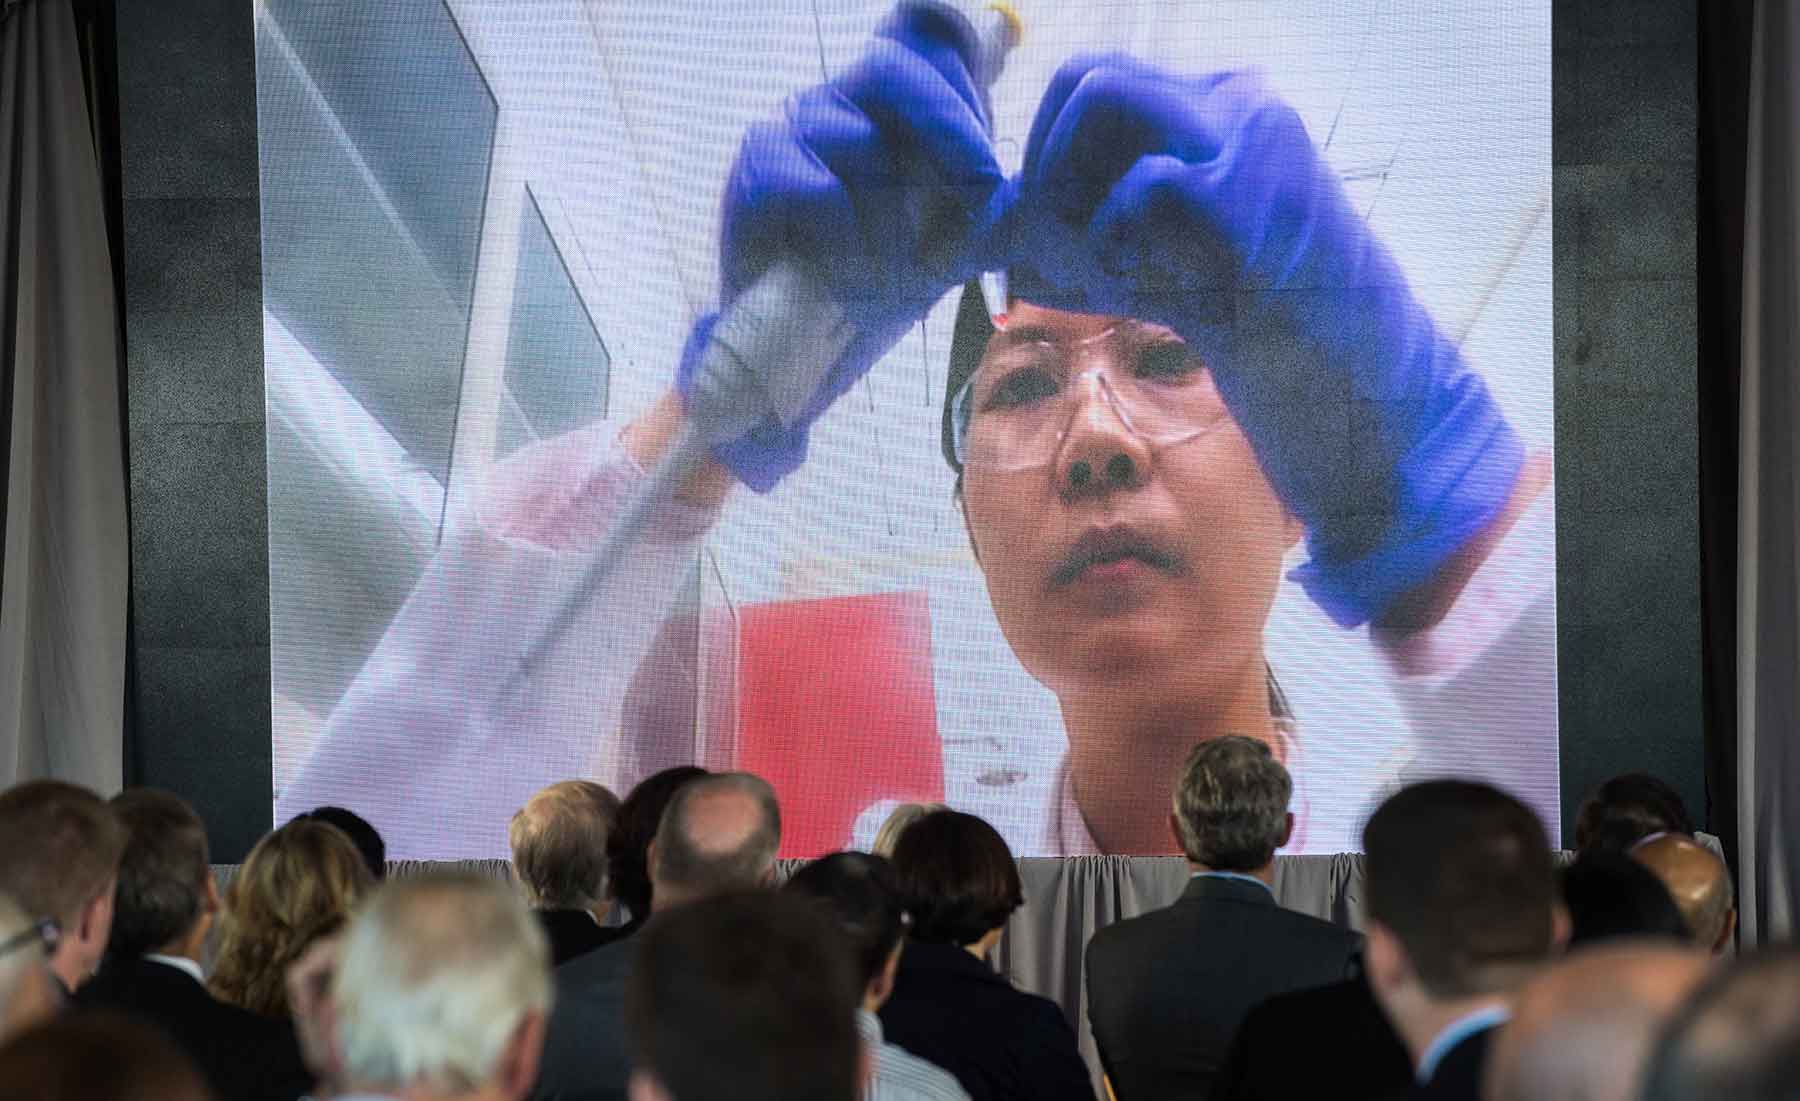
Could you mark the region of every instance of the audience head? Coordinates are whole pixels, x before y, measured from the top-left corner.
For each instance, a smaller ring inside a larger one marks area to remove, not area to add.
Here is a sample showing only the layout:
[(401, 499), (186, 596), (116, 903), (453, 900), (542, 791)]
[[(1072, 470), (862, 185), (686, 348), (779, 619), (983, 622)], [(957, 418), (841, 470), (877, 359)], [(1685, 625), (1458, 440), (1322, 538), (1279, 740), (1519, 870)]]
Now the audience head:
[(1788, 946), (1754, 953), (1723, 966), (1691, 997), (1657, 1039), (1646, 1074), (1642, 1101), (1795, 1101), (1800, 1098), (1800, 949)]
[(914, 917), (913, 938), (922, 942), (989, 947), (1012, 913), (1023, 904), (1022, 886), (1014, 859), (1001, 835), (982, 818), (946, 809), (925, 815), (906, 829), (896, 845), (892, 861), (906, 907)]
[(1432, 1022), (1447, 1009), (1503, 994), (1525, 979), (1561, 938), (1552, 859), (1544, 829), (1535, 815), (1518, 801), (1488, 785), (1441, 779), (1407, 787), (1385, 801), (1365, 825), (1365, 897), (1368, 931), (1365, 959), (1370, 985), (1417, 1058), (1435, 1027)]
[(1631, 857), (1655, 875), (1673, 898), (1694, 938), (1702, 947), (1718, 954), (1732, 941), (1737, 919), (1732, 881), (1728, 868), (1719, 856), (1692, 838), (1678, 833), (1668, 833), (1650, 837), (1631, 850)]
[(1263, 741), (1245, 737), (1227, 736), (1204, 740), (1189, 755), (1173, 795), (1172, 826), (1190, 863), (1207, 869), (1245, 873), (1261, 871), (1272, 863), (1275, 851), (1289, 841), (1294, 817), (1287, 811), (1293, 790), (1290, 775)]
[(901, 803), (894, 808), (883, 821), (873, 841), (871, 853), (885, 858), (890, 857), (900, 836), (910, 825), (926, 815), (935, 811), (949, 809), (942, 803)]
[(1678, 793), (1667, 783), (1648, 773), (1637, 772), (1619, 775), (1604, 782), (1584, 801), (1578, 812), (1574, 833), (1575, 848), (1580, 853), (1599, 847), (1623, 851), (1650, 834), (1664, 832), (1693, 833), (1693, 824)]
[(73, 990), (95, 971), (104, 953), (112, 924), (115, 879), (126, 836), (110, 806), (92, 791), (60, 781), (38, 780), (22, 783), (0, 794), (0, 890), (7, 893), (34, 918), (49, 918), (58, 924), (58, 938), (51, 960), (52, 971), (66, 988)]
[(509, 884), (467, 874), (435, 873), (389, 882), (374, 892), (346, 928), (323, 1006), (322, 1030), (330, 1039), (325, 1076), (347, 1091), (413, 1096), (456, 1096), (475, 1093), (504, 1098), (524, 1098), (535, 1081), (552, 994), (548, 942), (538, 922)]
[(607, 862), (612, 897), (629, 909), (633, 922), (648, 917), (652, 904), (653, 890), (650, 877), (648, 852), (669, 802), (681, 787), (692, 780), (709, 774), (707, 770), (696, 766), (679, 766), (658, 772), (638, 783), (622, 801), (607, 842)]
[(651, 874), (656, 912), (717, 893), (768, 886), (773, 878), (781, 828), (779, 805), (771, 785), (750, 773), (734, 772), (706, 775), (681, 786), (669, 801), (652, 844)]
[(512, 817), (508, 832), (514, 870), (533, 905), (541, 909), (603, 912), (606, 906), (608, 836), (620, 802), (607, 788), (589, 780), (558, 782), (538, 792)]
[(1656, 1034), (1708, 971), (1710, 959), (1695, 948), (1650, 940), (1618, 941), (1577, 950), (1524, 985), (1517, 996), (1509, 1022), (1495, 1037), (1486, 1069), (1488, 1101), (1634, 1101)]
[(889, 861), (878, 855), (856, 852), (840, 852), (823, 857), (800, 868), (783, 888), (790, 892), (816, 901), (842, 934), (849, 948), (862, 993), (860, 1004), (871, 1012), (879, 1008), (892, 991), (894, 976), (910, 919), (902, 902), (898, 878)]
[(816, 902), (785, 892), (737, 892), (694, 902), (659, 917), (646, 928), (626, 992), (626, 1019), (635, 1067), (629, 1093), (637, 1101), (854, 1101), (860, 1093), (861, 1046), (852, 1009), (859, 999), (854, 969), (841, 938)]
[(385, 841), (373, 825), (354, 811), (339, 806), (323, 806), (297, 816), (297, 819), (308, 819), (336, 826), (354, 843), (374, 882), (384, 881), (387, 873)]
[(111, 804), (128, 836), (120, 866), (108, 955), (121, 961), (154, 952), (188, 957), (196, 953), (220, 905), (210, 866), (205, 826), (191, 807), (172, 793), (147, 788), (132, 788), (115, 797)]
[(1646, 867), (1620, 852), (1604, 849), (1586, 851), (1561, 872), (1562, 896), (1570, 918), (1570, 947), (1621, 937), (1655, 936), (1691, 941), (1690, 929), (1664, 885)]
[(61, 997), (49, 967), (51, 947), (56, 934), (50, 919), (32, 917), (8, 895), (0, 892), (0, 1042), (51, 1016), (60, 1008)]
[(0, 1046), (0, 1099), (31, 1099), (35, 1101), (231, 1101), (215, 1097), (197, 1068), (162, 1031), (136, 1019), (112, 1012), (94, 1011), (63, 1015), (43, 1023)]
[(336, 931), (372, 886), (372, 879), (357, 849), (342, 831), (321, 821), (298, 819), (268, 834), (254, 847), (227, 888), (220, 940), (211, 985), (218, 997), (269, 1017), (288, 1016), (285, 970), (316, 939)]

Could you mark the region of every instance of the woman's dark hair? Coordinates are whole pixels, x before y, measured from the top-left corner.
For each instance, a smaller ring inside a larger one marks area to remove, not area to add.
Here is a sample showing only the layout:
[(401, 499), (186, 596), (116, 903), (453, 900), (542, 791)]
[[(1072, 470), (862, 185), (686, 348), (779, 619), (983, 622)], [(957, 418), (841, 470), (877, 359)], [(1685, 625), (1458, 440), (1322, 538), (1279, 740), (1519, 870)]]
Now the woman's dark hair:
[(1001, 835), (982, 818), (946, 809), (922, 817), (903, 832), (891, 857), (903, 897), (914, 919), (913, 938), (925, 942), (968, 946), (1003, 924), (1023, 903), (1022, 886), (1015, 861)]
[(1579, 853), (1601, 848), (1622, 851), (1654, 833), (1673, 832), (1692, 835), (1694, 826), (1679, 795), (1669, 784), (1648, 773), (1635, 772), (1616, 776), (1603, 782), (1583, 803), (1578, 813), (1574, 834), (1575, 848)]
[(799, 868), (782, 889), (817, 900), (836, 926), (842, 929), (855, 958), (864, 990), (880, 975), (907, 929), (907, 917), (896, 872), (885, 858), (869, 853), (848, 851), (826, 855)]
[(709, 774), (707, 769), (689, 765), (665, 769), (642, 780), (626, 796), (620, 806), (607, 842), (608, 874), (612, 895), (629, 909), (633, 926), (641, 923), (650, 913), (652, 890), (648, 870), (648, 849), (656, 834), (666, 807), (677, 791), (689, 781)]
[(1694, 939), (1681, 913), (1662, 881), (1647, 867), (1624, 853), (1601, 849), (1583, 853), (1560, 873), (1560, 887), (1571, 920), (1570, 947), (1613, 938), (1645, 936), (1659, 936), (1688, 941)]
[(297, 816), (295, 820), (304, 819), (325, 822), (342, 830), (356, 846), (372, 877), (378, 882), (384, 880), (387, 874), (385, 842), (374, 826), (361, 816), (346, 808), (335, 806), (323, 806)]

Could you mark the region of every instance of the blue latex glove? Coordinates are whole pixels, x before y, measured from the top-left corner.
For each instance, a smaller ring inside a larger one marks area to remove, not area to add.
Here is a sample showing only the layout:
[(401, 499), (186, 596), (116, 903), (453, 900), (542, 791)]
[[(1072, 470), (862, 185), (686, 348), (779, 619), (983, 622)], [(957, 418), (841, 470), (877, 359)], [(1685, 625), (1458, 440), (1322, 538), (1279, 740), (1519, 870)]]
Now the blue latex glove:
[[(1001, 214), (1004, 179), (992, 152), (987, 111), (969, 68), (976, 46), (974, 29), (955, 11), (931, 3), (902, 3), (881, 26), (860, 60), (842, 76), (789, 99), (782, 118), (749, 128), (724, 191), (721, 239), (721, 311), (730, 305), (776, 262), (798, 262), (846, 314), (854, 335), (799, 415), (785, 426), (771, 416), (744, 436), (714, 445), (713, 454), (750, 488), (765, 492), (804, 461), (809, 425), (902, 337), (947, 291), (986, 268), (991, 234)], [(685, 401), (691, 393), (696, 363), (719, 315), (703, 317), (687, 342), (676, 384)], [(817, 303), (794, 302), (795, 310), (818, 309)]]
[(1378, 618), (1397, 596), (1431, 579), (1449, 556), (1492, 521), (1508, 501), (1523, 463), (1523, 446), (1486, 389), (1411, 292), (1399, 268), (1349, 202), (1294, 111), (1248, 73), (1173, 76), (1129, 57), (1081, 58), (1063, 66), (1046, 92), (1030, 133), (1014, 211), (1012, 289), (1019, 298), (1048, 307), (1142, 318), (1174, 328), (1202, 355), (1276, 491), (1307, 529), (1309, 561), (1294, 575), (1335, 622), (1348, 627)]

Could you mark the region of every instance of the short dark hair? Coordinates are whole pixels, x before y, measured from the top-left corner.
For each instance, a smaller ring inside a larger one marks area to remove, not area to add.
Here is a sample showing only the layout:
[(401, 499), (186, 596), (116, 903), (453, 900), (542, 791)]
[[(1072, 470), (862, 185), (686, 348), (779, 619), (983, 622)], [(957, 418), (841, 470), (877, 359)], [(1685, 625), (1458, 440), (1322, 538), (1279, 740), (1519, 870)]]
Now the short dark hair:
[(1203, 740), (1189, 755), (1174, 792), (1173, 807), (1183, 851), (1191, 861), (1214, 870), (1248, 872), (1268, 866), (1285, 837), (1293, 783), (1286, 769), (1264, 741), (1240, 736), (1224, 736)]
[(940, 413), (940, 444), (945, 461), (956, 474), (959, 486), (963, 468), (956, 456), (956, 437), (953, 403), (958, 393), (977, 370), (995, 330), (978, 280), (970, 280), (963, 288), (954, 322), (947, 369), (944, 396)]
[(1694, 826), (1680, 796), (1671, 785), (1649, 773), (1635, 772), (1618, 775), (1604, 781), (1584, 800), (1578, 812), (1574, 832), (1575, 849), (1581, 853), (1596, 848), (1625, 850), (1650, 835), (1661, 832), (1694, 833)]
[(676, 1101), (854, 1101), (859, 1093), (860, 1042), (853, 1011), (860, 998), (848, 952), (816, 902), (782, 892), (727, 893), (685, 905), (647, 924), (626, 989), (626, 1018), (635, 1066), (655, 1076)]
[(1534, 813), (1516, 799), (1488, 785), (1460, 780), (1435, 780), (1409, 786), (1387, 799), (1364, 826), (1365, 895), (1368, 918), (1388, 928), (1400, 940), (1422, 985), (1433, 997), (1448, 998), (1490, 993), (1516, 983), (1520, 970), (1540, 961), (1552, 948), (1555, 896), (1553, 862), (1544, 828)]
[(67, 925), (81, 909), (113, 883), (127, 838), (112, 808), (93, 791), (63, 781), (42, 779), (21, 783), (0, 794), (0, 837), (30, 841), (0, 845), (0, 889), (12, 895), (34, 918), (51, 918)]
[(914, 917), (913, 938), (925, 942), (970, 945), (1004, 923), (1024, 902), (1017, 865), (1003, 838), (987, 821), (973, 815), (950, 810), (931, 812), (907, 827), (899, 839), (891, 858), (907, 908)]
[(387, 874), (385, 841), (372, 824), (351, 810), (337, 806), (323, 806), (297, 816), (295, 820), (306, 819), (323, 822), (337, 827), (351, 839), (375, 882), (383, 881)]
[(607, 842), (607, 855), (612, 896), (629, 909), (634, 922), (642, 920), (650, 912), (652, 893), (648, 865), (648, 849), (655, 836), (668, 803), (682, 786), (695, 779), (709, 774), (708, 770), (695, 766), (677, 766), (656, 773), (639, 782), (623, 799)]
[(908, 920), (898, 877), (888, 859), (864, 852), (839, 852), (812, 861), (795, 872), (783, 889), (820, 901), (835, 924), (843, 931), (857, 965), (864, 991), (880, 974), (905, 934)]
[[(666, 808), (656, 836), (655, 878), (667, 885), (678, 884), (687, 889), (709, 893), (761, 886), (773, 869), (780, 843), (781, 825), (779, 805), (772, 787), (763, 779), (746, 772), (725, 772), (694, 779), (676, 791)], [(729, 849), (708, 847), (696, 833), (691, 819), (694, 806), (706, 797), (729, 792), (747, 796), (758, 806), (759, 818), (756, 828)]]
[(1570, 947), (1623, 936), (1659, 936), (1691, 940), (1692, 934), (1664, 883), (1649, 869), (1627, 855), (1606, 849), (1582, 853), (1560, 876), (1562, 895), (1571, 919)]
[(110, 801), (128, 837), (120, 865), (113, 921), (106, 953), (113, 958), (130, 959), (167, 946), (192, 930), (203, 914), (210, 874), (208, 843), (203, 822), (189, 804), (169, 792), (148, 788), (130, 788)]
[(1800, 949), (1789, 945), (1764, 949), (1727, 964), (1707, 980), (1671, 1020), (1653, 1047), (1642, 1094), (1644, 1101), (1711, 1101), (1717, 1097), (1740, 1101), (1797, 1101), (1800, 1097)]

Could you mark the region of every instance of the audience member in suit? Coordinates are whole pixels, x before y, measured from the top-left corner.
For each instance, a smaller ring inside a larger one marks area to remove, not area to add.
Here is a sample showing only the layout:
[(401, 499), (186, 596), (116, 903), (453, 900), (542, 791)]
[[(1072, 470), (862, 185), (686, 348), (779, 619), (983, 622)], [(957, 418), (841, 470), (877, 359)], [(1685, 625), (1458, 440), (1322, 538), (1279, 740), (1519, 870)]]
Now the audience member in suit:
[[(1211, 1096), (1214, 1101), (1285, 1101), (1345, 1094), (1345, 1083), (1356, 1083), (1355, 1095), (1378, 1098), (1405, 1092), (1413, 1079), (1412, 1059), (1385, 1015), (1363, 975), (1352, 979), (1276, 996), (1251, 1009), (1235, 1037)], [(1305, 1058), (1296, 1058), (1296, 1040), (1304, 1036)]]
[(1722, 967), (1697, 990), (1653, 1043), (1641, 1099), (1649, 1101), (1793, 1101), (1800, 1093), (1800, 950), (1790, 945), (1759, 950)]
[(1655, 936), (1687, 941), (1693, 939), (1689, 927), (1663, 883), (1650, 870), (1624, 853), (1608, 849), (1596, 849), (1581, 854), (1560, 873), (1561, 893), (1571, 921), (1570, 947), (1623, 937)]
[(1109, 1082), (1119, 1101), (1159, 1101), (1207, 1096), (1218, 1075), (1231, 1041), (1249, 1009), (1270, 996), (1342, 980), (1352, 975), (1360, 938), (1351, 930), (1279, 906), (1272, 891), (1274, 853), (1291, 836), (1294, 820), (1288, 809), (1293, 787), (1287, 771), (1261, 740), (1231, 736), (1205, 740), (1190, 753), (1175, 788), (1170, 824), (1190, 864), (1191, 879), (1175, 904), (1099, 930), (1085, 952), (1089, 1018)]
[(152, 1026), (122, 1014), (105, 1012), (64, 1015), (45, 1021), (0, 1046), (0, 1101), (235, 1101), (209, 1089), (200, 1071), (171, 1041)]
[(62, 991), (48, 964), (57, 937), (54, 922), (33, 918), (8, 895), (0, 891), (0, 1042), (55, 1015), (62, 1006)]
[(65, 997), (85, 982), (99, 966), (110, 934), (118, 863), (125, 844), (125, 834), (108, 803), (86, 789), (56, 780), (36, 780), (20, 784), (0, 794), (0, 891), (10, 894), (31, 918), (54, 921), (57, 931), (50, 958), (50, 971)]
[(975, 1101), (1093, 1101), (1090, 1073), (1078, 1052), (1074, 1031), (1055, 1002), (1017, 990), (986, 961), (1010, 915), (1024, 903), (1017, 867), (1003, 839), (987, 821), (948, 809), (928, 814), (905, 829), (895, 846), (892, 862), (914, 923), (912, 939), (901, 957), (892, 994), (878, 1014), (887, 1040), (952, 1073)]
[(872, 1065), (869, 1083), (863, 1094), (864, 1101), (968, 1101), (968, 1096), (952, 1074), (885, 1040), (877, 1013), (893, 991), (896, 972), (904, 949), (908, 919), (897, 877), (888, 861), (881, 856), (857, 852), (839, 852), (814, 861), (799, 869), (783, 888), (788, 892), (816, 901), (841, 932), (858, 970), (857, 1022)]
[(619, 930), (601, 925), (612, 905), (607, 896), (606, 842), (620, 803), (606, 787), (584, 779), (554, 784), (536, 793), (512, 818), (508, 832), (513, 868), (549, 937), (553, 967), (619, 938)]
[(188, 805), (167, 792), (143, 788), (127, 790), (111, 803), (128, 836), (119, 871), (113, 923), (105, 962), (96, 977), (79, 991), (75, 999), (82, 1008), (126, 1012), (161, 1028), (197, 1065), (220, 1096), (235, 1099), (290, 1099), (302, 1096), (312, 1086), (291, 1023), (268, 1019), (215, 999), (207, 990), (198, 959), (219, 907), (203, 823)]
[(372, 880), (377, 883), (384, 881), (387, 875), (385, 841), (372, 824), (351, 810), (336, 806), (323, 806), (297, 816), (295, 820), (304, 819), (323, 822), (337, 827), (347, 835), (356, 847), (370, 873)]
[(775, 891), (732, 892), (697, 901), (656, 917), (646, 928), (625, 998), (633, 1065), (629, 1094), (633, 1101), (856, 1101), (862, 1057), (853, 1012), (859, 989), (847, 946), (820, 908), (809, 900)]
[(261, 838), (226, 888), (217, 953), (209, 985), (218, 998), (269, 1018), (287, 1018), (290, 1010), (285, 984), (286, 969), (317, 939), (337, 931), (374, 884), (359, 852), (343, 831), (322, 821), (298, 819)]
[(1583, 803), (1578, 811), (1574, 832), (1576, 852), (1585, 852), (1598, 848), (1624, 851), (1642, 839), (1655, 833), (1672, 832), (1692, 835), (1695, 827), (1678, 793), (1667, 783), (1648, 773), (1636, 772), (1616, 776), (1602, 783)]
[(677, 791), (689, 781), (708, 775), (707, 770), (696, 766), (677, 766), (656, 773), (639, 782), (622, 801), (608, 837), (606, 855), (612, 897), (627, 909), (628, 919), (621, 927), (621, 936), (629, 936), (642, 926), (652, 911), (653, 888), (650, 875), (649, 848), (659, 828), (665, 809)]
[[(649, 851), (654, 916), (721, 893), (767, 887), (772, 882), (780, 836), (780, 813), (773, 789), (762, 779), (746, 773), (721, 773), (695, 778), (680, 786), (669, 802)], [(556, 1007), (549, 1021), (540, 1076), (532, 1096), (544, 1101), (593, 1101), (625, 1097), (630, 1068), (622, 1032), (624, 991), (634, 963), (634, 936), (600, 948), (555, 969)]]
[[(1512, 797), (1484, 784), (1440, 779), (1407, 787), (1386, 800), (1365, 825), (1366, 970), (1373, 990), (1413, 1057), (1417, 1098), (1478, 1099), (1485, 1057), (1494, 1030), (1507, 1019), (1513, 991), (1536, 972), (1567, 936), (1567, 916), (1557, 903), (1552, 858), (1543, 826), (1531, 811)], [(1345, 1094), (1360, 1095), (1359, 1083), (1345, 1083)]]
[(1576, 949), (1521, 988), (1510, 1019), (1496, 1034), (1489, 1053), (1485, 1097), (1492, 1101), (1636, 1101), (1654, 1037), (1708, 972), (1711, 958), (1697, 948), (1667, 940), (1622, 940)]
[(325, 1088), (318, 1094), (344, 1101), (521, 1101), (536, 1075), (552, 993), (547, 941), (540, 926), (511, 885), (473, 874), (439, 872), (390, 881), (377, 889), (349, 921), (340, 938), (316, 945), (290, 973), (290, 993), (305, 1048)]
[(1645, 838), (1631, 850), (1631, 856), (1656, 876), (1672, 897), (1696, 942), (1716, 955), (1731, 944), (1736, 930), (1737, 914), (1734, 902), (1735, 893), (1729, 869), (1718, 855), (1690, 837), (1677, 833), (1666, 833)]

